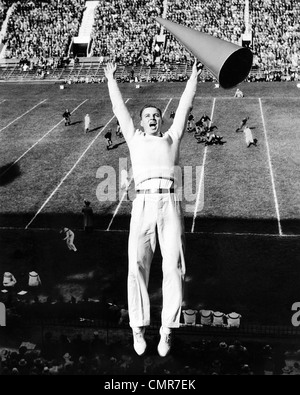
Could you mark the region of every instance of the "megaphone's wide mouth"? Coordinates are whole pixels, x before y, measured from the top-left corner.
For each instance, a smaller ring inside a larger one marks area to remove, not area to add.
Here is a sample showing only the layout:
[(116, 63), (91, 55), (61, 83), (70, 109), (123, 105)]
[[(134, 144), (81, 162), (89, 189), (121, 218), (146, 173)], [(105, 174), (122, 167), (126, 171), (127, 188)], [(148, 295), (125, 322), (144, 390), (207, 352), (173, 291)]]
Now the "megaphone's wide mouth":
[(228, 58), (224, 63), (220, 71), (219, 76), (219, 82), (222, 87), (226, 89), (229, 89), (244, 81), (250, 72), (252, 66), (253, 58), (253, 54), (249, 48), (242, 47), (231, 54)]

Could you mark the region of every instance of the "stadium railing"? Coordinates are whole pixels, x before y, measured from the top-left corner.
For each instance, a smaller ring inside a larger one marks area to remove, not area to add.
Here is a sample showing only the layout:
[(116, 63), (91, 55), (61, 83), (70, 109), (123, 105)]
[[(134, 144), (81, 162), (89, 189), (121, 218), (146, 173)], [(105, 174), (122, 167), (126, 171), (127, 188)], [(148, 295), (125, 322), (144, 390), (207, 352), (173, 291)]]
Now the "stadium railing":
[[(56, 66), (52, 68), (47, 68), (43, 73), (38, 66), (31, 70), (24, 71), (19, 63), (19, 59), (4, 59), (0, 60), (0, 81), (26, 81), (39, 80), (52, 81), (91, 82), (92, 79), (97, 79), (93, 82), (101, 82), (104, 76), (103, 67), (104, 63), (99, 61), (99, 58), (94, 57), (92, 58), (79, 58), (79, 62), (67, 64), (62, 67)], [(133, 67), (132, 65), (118, 65), (117, 73), (117, 77), (124, 82), (131, 80), (129, 78), (132, 68), (134, 69), (134, 76), (141, 82), (178, 80), (182, 80), (191, 73), (192, 66), (187, 63), (173, 63), (166, 66), (162, 64), (156, 64), (150, 68), (148, 65), (137, 65)], [(268, 80), (268, 76), (275, 74), (280, 74), (283, 80), (289, 80), (289, 75), (278, 69), (262, 70), (253, 67), (247, 81), (261, 81)], [(205, 67), (200, 77), (202, 81), (209, 81), (216, 82), (216, 80)]]

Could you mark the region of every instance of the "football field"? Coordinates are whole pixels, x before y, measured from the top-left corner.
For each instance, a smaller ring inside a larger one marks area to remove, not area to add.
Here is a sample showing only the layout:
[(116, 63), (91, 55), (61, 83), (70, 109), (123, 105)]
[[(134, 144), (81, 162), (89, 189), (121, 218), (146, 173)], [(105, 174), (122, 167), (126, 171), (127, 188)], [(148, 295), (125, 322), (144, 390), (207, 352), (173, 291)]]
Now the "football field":
[[(47, 291), (60, 279), (61, 285), (57, 293), (83, 295), (88, 287), (92, 295), (105, 291), (123, 302), (126, 297), (127, 239), (134, 185), (131, 181), (128, 195), (120, 186), (120, 170), (126, 165), (130, 169), (129, 153), (125, 140), (116, 136), (116, 124), (105, 84), (88, 84), (68, 85), (62, 90), (58, 84), (22, 84), (2, 83), (0, 87), (0, 226), (3, 270), (26, 270), (33, 265), (46, 277)], [(250, 317), (262, 317), (275, 300), (285, 317), (289, 317), (290, 304), (295, 302), (297, 285), (295, 280), (299, 274), (300, 202), (300, 119), (299, 114), (300, 92), (295, 83), (245, 83), (240, 86), (246, 96), (241, 99), (233, 98), (234, 90), (215, 89), (214, 84), (199, 84), (192, 113), (197, 121), (206, 112), (222, 137), (225, 144), (208, 146), (198, 144), (192, 133), (185, 133), (181, 147), (181, 165), (183, 177), (182, 203), (187, 237), (188, 277), (188, 299), (194, 305), (212, 305), (219, 309), (238, 309)], [(179, 83), (145, 84), (139, 90), (132, 84), (120, 84), (123, 96), (138, 128), (139, 124), (139, 109), (146, 103), (154, 103), (162, 109), (164, 116), (164, 131), (171, 127), (170, 112), (176, 109), (185, 84)], [(95, 232), (88, 240), (82, 231), (82, 208), (84, 199), (90, 200), (95, 216)], [(58, 232), (64, 225), (74, 230), (79, 254), (70, 258)], [(248, 124), (259, 145), (247, 148), (243, 132), (237, 134), (236, 130), (244, 116), (249, 116)], [(74, 274), (88, 270), (101, 277), (101, 282), (77, 285)], [(159, 300), (160, 268), (158, 262), (152, 285), (152, 298)], [(110, 128), (112, 132), (113, 149), (107, 150), (104, 135)], [(71, 112), (71, 126), (65, 126), (61, 115), (67, 107)], [(84, 134), (84, 116), (88, 113), (91, 118), (91, 130)], [(122, 282), (118, 293), (114, 284), (117, 279)], [(266, 300), (267, 306), (260, 306), (262, 297)], [(216, 289), (223, 290), (223, 295), (216, 295)], [(16, 251), (21, 251), (21, 258), (16, 258)], [(64, 260), (62, 266), (56, 262), (60, 259)], [(252, 311), (253, 305), (261, 311)], [(112, 278), (111, 268), (117, 277)]]
[[(116, 124), (105, 85), (72, 85), (61, 91), (58, 85), (13, 85), (13, 94), (11, 85), (2, 84), (0, 98), (1, 168), (0, 172), (1, 194), (1, 227), (42, 228), (61, 227), (58, 217), (67, 215), (76, 217), (80, 211), (83, 199), (87, 198), (91, 201), (97, 218), (97, 228), (102, 229), (127, 229), (131, 203), (119, 187), (120, 168), (125, 163), (130, 168), (129, 152), (124, 141), (115, 136)], [(199, 84), (198, 93), (194, 103), (193, 113), (197, 121), (206, 112), (226, 143), (221, 146), (206, 146), (197, 143), (192, 134), (186, 133), (182, 142), (181, 163), (184, 180), (183, 206), (185, 213), (187, 232), (207, 231), (265, 233), (284, 235), (299, 234), (297, 223), (299, 219), (300, 193), (298, 172), (300, 159), (300, 121), (298, 114), (300, 90), (290, 83), (290, 97), (283, 96), (281, 84), (268, 96), (268, 84), (248, 84), (243, 87), (246, 97), (242, 99), (233, 98), (232, 91), (214, 90), (213, 85)], [(124, 84), (120, 88), (138, 127), (138, 115), (141, 102), (154, 102), (163, 109), (165, 121), (164, 130), (170, 126), (169, 112), (176, 109), (184, 85), (178, 84), (160, 85), (148, 84), (139, 89)], [(254, 136), (258, 141), (258, 147), (247, 147), (242, 133), (234, 132), (245, 115), (250, 117), (248, 122)], [(113, 200), (110, 191), (101, 193), (101, 182), (111, 174), (105, 172), (104, 166), (114, 169), (116, 179)], [(112, 129), (114, 148), (107, 152), (104, 134), (108, 129)], [(72, 126), (65, 127), (61, 114), (68, 107), (72, 113)], [(85, 135), (83, 119), (87, 112), (91, 117), (91, 131)], [(129, 200), (134, 199), (134, 186), (132, 182)], [(57, 221), (46, 222), (49, 217), (57, 217)], [(70, 226), (76, 226), (74, 221)]]

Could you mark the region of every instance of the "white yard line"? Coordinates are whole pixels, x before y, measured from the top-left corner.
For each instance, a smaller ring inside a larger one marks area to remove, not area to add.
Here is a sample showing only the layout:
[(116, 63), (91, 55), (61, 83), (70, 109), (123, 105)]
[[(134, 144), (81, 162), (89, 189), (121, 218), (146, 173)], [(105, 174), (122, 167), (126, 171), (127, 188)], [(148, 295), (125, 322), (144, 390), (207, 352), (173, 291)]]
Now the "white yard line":
[[(38, 144), (49, 134), (63, 122), (64, 121), (63, 119), (60, 121), (55, 125), (39, 139), (29, 148), (18, 158), (3, 172), (0, 174), (0, 178), (1, 177), (5, 174), (28, 153)], [(86, 99), (75, 108), (72, 112), (72, 114), (82, 105), (89, 99)]]
[[(194, 233), (195, 223), (197, 215), (198, 208), (200, 200), (201, 195), (204, 195), (204, 190), (203, 192), (204, 184), (204, 171), (206, 160), (208, 146), (205, 146), (203, 158), (202, 166), (201, 170), (199, 187), (196, 200), (195, 207), (192, 224), (191, 231), (191, 233)], [(211, 119), (210, 124), (211, 125), (213, 117), (215, 106), (216, 98), (214, 98), (211, 114), (210, 119)]]
[(0, 128), (0, 132), (1, 132), (7, 128), (15, 122), (20, 119), (27, 114), (40, 105), (46, 101), (48, 99), (44, 99), (44, 100), (37, 104), (33, 107), (18, 117), (16, 118), (7, 125), (1, 129)]
[(4, 103), (6, 100), (7, 99), (4, 99), (0, 101), (0, 104)]
[(207, 150), (208, 147), (206, 146), (205, 145), (203, 158), (201, 172), (200, 177), (199, 188), (197, 194), (193, 218), (191, 230), (191, 233), (194, 233), (195, 223), (197, 215), (198, 206), (199, 206), (200, 198), (201, 194), (203, 194), (204, 175), (204, 167), (206, 162)]
[[(106, 230), (106, 231), (110, 231), (110, 228), (114, 220), (124, 199), (127, 194), (127, 191), (125, 191), (115, 210), (112, 217), (110, 222)], [(133, 179), (133, 177), (131, 177), (128, 188), (129, 188), (130, 185)]]
[[(111, 220), (106, 230), (106, 231), (110, 231), (110, 228), (118, 212), (119, 208), (120, 208), (123, 201), (127, 193), (127, 191), (125, 191), (121, 199), (114, 212)], [(163, 113), (162, 112), (162, 116), (163, 118), (172, 100), (172, 98), (170, 98), (168, 103)], [(131, 177), (128, 188), (133, 180), (133, 177)]]
[(162, 117), (164, 117), (167, 110), (172, 100), (172, 98), (170, 98), (168, 103), (162, 115)]
[(97, 139), (106, 128), (112, 121), (115, 117), (114, 115), (99, 132), (90, 143), (86, 149), (83, 152), (72, 167), (61, 180), (60, 182), (45, 201), (40, 208), (26, 226), (25, 229), (29, 229), (28, 228), (48, 203), (58, 190), (61, 186), (65, 180), (66, 180), (76, 167), (81, 160)]
[(265, 137), (267, 152), (268, 161), (271, 178), (273, 192), (274, 198), (275, 207), (277, 218), (278, 227), (278, 231), (280, 236), (284, 236), (283, 235), (281, 224), (280, 214), (279, 207), (276, 190), (272, 164), (269, 146), (267, 133), (263, 111), (262, 105), (261, 98), (259, 98), (259, 102), (260, 106), (262, 120)]

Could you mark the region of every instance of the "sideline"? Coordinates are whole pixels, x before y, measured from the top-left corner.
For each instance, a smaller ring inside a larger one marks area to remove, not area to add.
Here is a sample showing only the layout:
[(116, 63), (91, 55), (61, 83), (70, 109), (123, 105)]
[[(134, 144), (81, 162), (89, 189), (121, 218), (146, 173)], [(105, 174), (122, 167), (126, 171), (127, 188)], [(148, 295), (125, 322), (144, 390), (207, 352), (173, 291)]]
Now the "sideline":
[(284, 236), (283, 235), (281, 224), (280, 214), (279, 207), (276, 190), (272, 164), (269, 146), (267, 133), (263, 111), (262, 105), (261, 98), (259, 98), (259, 101), (262, 119), (263, 126), (265, 137), (267, 152), (269, 167), (272, 185), (276, 214), (277, 215), (278, 231), (280, 236)]

